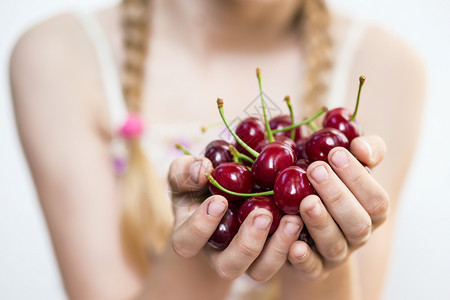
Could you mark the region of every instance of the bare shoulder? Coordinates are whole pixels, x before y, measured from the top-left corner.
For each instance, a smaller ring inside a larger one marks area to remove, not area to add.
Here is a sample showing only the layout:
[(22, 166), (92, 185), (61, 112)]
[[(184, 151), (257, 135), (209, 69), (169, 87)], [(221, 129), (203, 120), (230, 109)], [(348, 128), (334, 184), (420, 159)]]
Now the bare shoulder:
[(11, 71), (13, 76), (13, 80), (20, 79), (14, 76), (16, 73), (37, 73), (41, 76), (48, 74), (52, 75), (51, 72), (45, 72), (44, 67), (64, 67), (60, 64), (64, 61), (66, 68), (68, 62), (86, 55), (86, 50), (87, 38), (74, 14), (64, 14), (52, 18), (35, 25), (24, 33), (18, 40), (13, 50), (11, 57)]
[[(421, 57), (416, 49), (402, 37), (395, 33), (389, 30), (373, 24), (368, 24), (366, 28), (358, 50), (355, 57), (351, 72), (351, 76), (355, 79), (351, 86), (354, 86), (360, 74), (367, 76), (367, 83), (365, 87), (365, 93), (367, 97), (378, 97), (367, 103), (377, 103), (377, 106), (389, 105), (393, 111), (397, 111), (401, 109), (410, 111), (417, 107), (421, 106), (424, 100), (424, 95), (426, 83), (426, 71)], [(396, 119), (401, 118), (402, 114), (394, 116)]]
[[(10, 78), (13, 101), (20, 133), (37, 131), (35, 124), (42, 126), (48, 122), (39, 118), (44, 115), (49, 119), (61, 121), (61, 126), (68, 125), (69, 119), (65, 117), (70, 114), (71, 120), (85, 124), (90, 122), (91, 126), (96, 121), (95, 127), (106, 122), (104, 113), (99, 113), (99, 109), (104, 111), (104, 95), (97, 58), (91, 42), (86, 32), (74, 14), (63, 14), (44, 21), (27, 30), (18, 40), (12, 52), (10, 60)], [(53, 128), (50, 123), (47, 127)]]
[(416, 49), (403, 38), (389, 30), (376, 25), (368, 25), (365, 32), (355, 56), (353, 65), (350, 72), (350, 82), (348, 88), (347, 106), (352, 107), (356, 97), (359, 75), (365, 75), (367, 79), (362, 94), (362, 100), (358, 117), (367, 134), (377, 134), (386, 141), (388, 152), (383, 162), (376, 171), (382, 185), (386, 188), (393, 199), (397, 198), (415, 152), (422, 125), (421, 123), (426, 92), (426, 70), (421, 57)]

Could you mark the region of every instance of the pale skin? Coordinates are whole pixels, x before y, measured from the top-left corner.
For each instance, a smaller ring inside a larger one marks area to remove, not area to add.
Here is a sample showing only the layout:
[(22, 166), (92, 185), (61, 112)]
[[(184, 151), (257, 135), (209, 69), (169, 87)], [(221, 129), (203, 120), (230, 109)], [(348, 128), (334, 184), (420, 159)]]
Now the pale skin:
[[(167, 252), (154, 263), (154, 272), (147, 279), (137, 275), (125, 257), (120, 244), (119, 226), (120, 204), (118, 198), (120, 183), (114, 175), (108, 151), (113, 130), (110, 125), (105, 96), (95, 54), (85, 33), (71, 15), (63, 15), (37, 25), (22, 37), (15, 48), (11, 60), (12, 91), (20, 136), (33, 175), (68, 295), (74, 299), (163, 299), (200, 299), (206, 292), (211, 299), (221, 299), (226, 295), (232, 280), (245, 273), (256, 280), (266, 281), (276, 274), (281, 277), (282, 299), (379, 299), (382, 291), (396, 209), (402, 185), (412, 158), (419, 130), (425, 83), (424, 69), (415, 53), (400, 40), (375, 27), (369, 28), (351, 66), (346, 107), (353, 108), (359, 74), (367, 77), (358, 118), (367, 134), (352, 143), (350, 150), (336, 149), (330, 154), (331, 164), (315, 163), (308, 168), (308, 176), (320, 195), (306, 198), (300, 205), (301, 217), (285, 215), (278, 230), (264, 247), (267, 234), (264, 217), (271, 221), (271, 214), (261, 209), (251, 213), (230, 246), (220, 253), (204, 245), (221, 218), (220, 209), (213, 209), (213, 203), (223, 210), (227, 204), (223, 197), (214, 196), (188, 210), (177, 204), (175, 229)], [(143, 115), (148, 125), (171, 118), (183, 121), (200, 118), (206, 123), (217, 121), (217, 112), (213, 104), (217, 96), (225, 98), (227, 115), (238, 115), (242, 108), (232, 99), (253, 99), (256, 89), (253, 74), (256, 66), (261, 67), (271, 95), (280, 99), (287, 93), (301, 93), (297, 83), (302, 82), (302, 56), (296, 37), (286, 26), (294, 8), (302, 1), (268, 1), (265, 5), (255, 1), (214, 2), (190, 1), (188, 8), (183, 1), (172, 0), (155, 2), (151, 54), (147, 62), (148, 79), (145, 83), (146, 100)], [(123, 59), (118, 7), (97, 14), (111, 41), (119, 65)], [(190, 201), (184, 192), (188, 188), (173, 181), (173, 174), (196, 167), (193, 157), (181, 157), (172, 164), (169, 179), (176, 195), (173, 201)], [(300, 230), (306, 224), (318, 246), (319, 254), (312, 252), (304, 243), (295, 241)], [(332, 33), (338, 44), (349, 25), (349, 20), (333, 17)], [(201, 176), (191, 178), (190, 188), (201, 189), (207, 181)], [(341, 168), (333, 160), (334, 154), (349, 161)], [(374, 168), (374, 176), (369, 175), (356, 159)], [(232, 21), (236, 26), (220, 26), (221, 17)], [(329, 178), (321, 182), (313, 177), (326, 177), (320, 170), (325, 171)], [(159, 99), (177, 100), (177, 107)], [(210, 170), (205, 160), (201, 169)], [(267, 34), (258, 34), (262, 25)]]

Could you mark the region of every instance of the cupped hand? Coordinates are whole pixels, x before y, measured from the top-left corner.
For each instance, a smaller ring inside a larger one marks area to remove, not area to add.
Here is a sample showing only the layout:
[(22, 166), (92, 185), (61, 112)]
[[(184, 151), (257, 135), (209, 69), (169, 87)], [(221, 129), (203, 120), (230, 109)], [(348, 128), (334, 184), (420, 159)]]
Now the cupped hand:
[(272, 214), (266, 209), (257, 209), (251, 212), (240, 227), (239, 231), (226, 249), (219, 251), (212, 248), (207, 243), (227, 209), (228, 205), (226, 198), (217, 195), (209, 197), (201, 203), (195, 201), (206, 189), (208, 183), (203, 173), (211, 173), (212, 165), (210, 161), (204, 157), (182, 156), (174, 161), (171, 165), (169, 173), (169, 180), (172, 191), (172, 197), (175, 215), (175, 226), (172, 238), (172, 247), (177, 254), (186, 258), (194, 257), (202, 252), (207, 256), (212, 267), (221, 278), (228, 280), (234, 279), (245, 273), (254, 279), (260, 281), (265, 281), (271, 278), (286, 262), (291, 245), (296, 241), (303, 226), (303, 222), (299, 216), (287, 215), (282, 218), (279, 226), (275, 233), (267, 240), (268, 234), (272, 220)]
[(389, 210), (389, 200), (388, 195), (364, 166), (371, 168), (377, 165), (383, 158), (386, 152), (385, 142), (378, 136), (372, 135), (355, 138), (350, 145), (350, 152), (344, 148), (340, 147), (334, 148), (329, 154), (329, 164), (322, 162), (315, 162), (308, 167), (307, 172), (308, 177), (318, 194), (306, 197), (300, 204), (300, 214), (317, 248), (317, 252), (313, 251), (308, 244), (302, 241), (295, 241), (290, 248), (288, 258), (298, 274), (302, 277), (309, 280), (316, 280), (326, 277), (330, 270), (346, 261), (350, 254), (368, 241), (373, 230), (385, 221)]

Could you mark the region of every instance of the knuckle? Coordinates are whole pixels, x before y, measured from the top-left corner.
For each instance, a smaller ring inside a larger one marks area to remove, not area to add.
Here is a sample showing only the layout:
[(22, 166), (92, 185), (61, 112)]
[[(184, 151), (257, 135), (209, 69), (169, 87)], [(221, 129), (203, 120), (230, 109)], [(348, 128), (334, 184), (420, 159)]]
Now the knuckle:
[(206, 226), (203, 226), (194, 220), (193, 220), (191, 224), (190, 223), (189, 234), (193, 240), (197, 240), (202, 239), (208, 234), (205, 232)]
[(361, 226), (357, 226), (352, 233), (351, 240), (353, 245), (358, 246), (360, 246), (368, 242), (372, 229), (372, 225), (370, 221), (368, 222), (364, 222), (359, 225)]
[(258, 246), (256, 244), (252, 244), (244, 242), (240, 242), (239, 244), (238, 242), (238, 249), (239, 253), (243, 255), (244, 257), (253, 259), (254, 258), (258, 255), (260, 250)]
[(351, 178), (350, 181), (351, 186), (359, 186), (363, 184), (366, 176), (369, 175), (367, 171), (364, 169), (363, 169)]
[(174, 238), (173, 240), (172, 238), (171, 243), (172, 248), (177, 255), (183, 258), (190, 258), (194, 256), (196, 254), (194, 254), (187, 249), (186, 247), (182, 247)]
[(273, 245), (272, 248), (273, 255), (275, 258), (280, 257), (286, 257), (288, 253), (289, 249), (284, 248), (279, 246)]
[(330, 192), (329, 196), (328, 197), (327, 196), (325, 201), (329, 204), (331, 205), (335, 205), (339, 203), (344, 197), (344, 193), (341, 189), (337, 189), (335, 190)]
[(321, 274), (320, 270), (313, 265), (315, 264), (308, 263), (310, 264), (306, 264), (299, 266), (301, 267), (297, 266), (297, 270), (301, 273), (301, 276), (305, 279), (309, 281), (315, 281), (320, 278)]
[(177, 176), (179, 172), (180, 166), (180, 159), (182, 158), (178, 158), (174, 160), (173, 160), (170, 165), (168, 175), (168, 180), (170, 185), (173, 186), (173, 185), (176, 186), (178, 181), (177, 180)]
[(334, 262), (339, 262), (345, 259), (345, 258), (347, 254), (347, 243), (343, 240), (339, 240), (331, 244), (327, 251), (324, 255), (327, 260)]
[(379, 223), (381, 223), (385, 221), (387, 217), (390, 207), (390, 202), (389, 197), (385, 191), (382, 191), (373, 198), (371, 207), (369, 208), (368, 212), (374, 222)]
[(251, 278), (255, 281), (257, 282), (261, 282), (263, 283), (269, 281), (271, 277), (269, 274), (264, 274), (264, 272), (252, 270), (249, 270), (248, 275)]
[(217, 265), (219, 266), (215, 266), (215, 270), (217, 274), (221, 279), (229, 281), (236, 279), (239, 276), (237, 275), (232, 274), (229, 270), (225, 269), (223, 265)]

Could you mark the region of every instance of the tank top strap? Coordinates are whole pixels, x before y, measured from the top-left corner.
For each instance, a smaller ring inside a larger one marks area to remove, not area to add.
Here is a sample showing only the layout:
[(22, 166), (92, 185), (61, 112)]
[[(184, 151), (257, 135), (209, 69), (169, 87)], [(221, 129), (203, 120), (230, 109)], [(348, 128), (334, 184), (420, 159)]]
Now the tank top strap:
[(96, 17), (92, 13), (84, 12), (76, 12), (75, 16), (87, 34), (91, 42), (96, 53), (105, 93), (112, 129), (117, 130), (122, 125), (127, 115), (127, 110), (125, 104), (123, 92), (121, 86), (121, 82), (117, 65), (113, 53), (110, 42), (107, 36)]
[(351, 68), (356, 53), (363, 39), (368, 26), (366, 21), (359, 19), (354, 19), (350, 25), (346, 35), (340, 47), (336, 51), (336, 57), (334, 66), (331, 75), (331, 84), (326, 104), (329, 108), (333, 108), (343, 106), (346, 101), (347, 91)]

